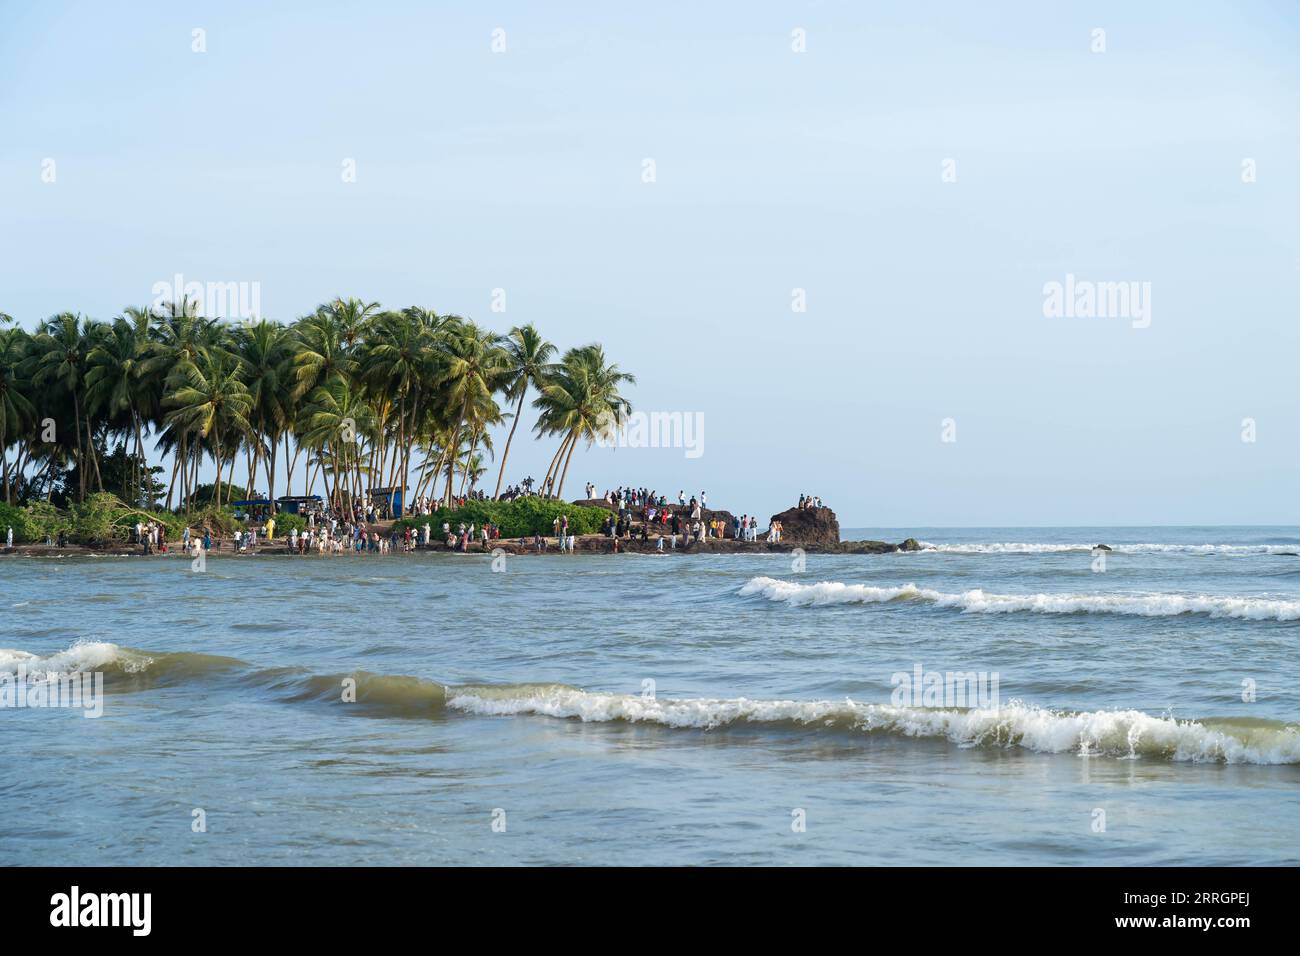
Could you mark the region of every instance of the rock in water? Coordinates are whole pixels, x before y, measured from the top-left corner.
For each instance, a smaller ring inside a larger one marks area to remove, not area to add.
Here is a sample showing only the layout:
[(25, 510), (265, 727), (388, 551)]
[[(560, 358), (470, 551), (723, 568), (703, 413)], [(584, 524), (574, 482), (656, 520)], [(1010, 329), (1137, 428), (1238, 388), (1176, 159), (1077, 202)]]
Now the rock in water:
[(840, 542), (840, 530), (838, 521), (833, 511), (825, 506), (818, 508), (792, 508), (772, 516), (771, 520), (782, 522), (782, 543), (794, 546), (833, 550), (837, 549)]

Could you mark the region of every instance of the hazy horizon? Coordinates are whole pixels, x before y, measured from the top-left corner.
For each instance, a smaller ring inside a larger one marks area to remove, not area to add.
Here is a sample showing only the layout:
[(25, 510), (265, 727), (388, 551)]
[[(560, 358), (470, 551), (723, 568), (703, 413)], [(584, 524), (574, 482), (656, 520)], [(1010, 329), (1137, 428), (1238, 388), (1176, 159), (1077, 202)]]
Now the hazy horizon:
[[(123, 10), (76, 2), (0, 12), (0, 307), (26, 327), (63, 310), (103, 320), (150, 302), (160, 280), (257, 283), (263, 316), (288, 323), (337, 295), (461, 314), (502, 332), (529, 321), (561, 349), (597, 340), (639, 382), (627, 391), (635, 410), (692, 412), (704, 418), (703, 455), (688, 459), (681, 449), (581, 449), (571, 464), (565, 498), (632, 482), (670, 496), (707, 491), (711, 505), (765, 517), (819, 494), (847, 528), (1283, 526), (1299, 525), (1300, 399), (1296, 384), (1300, 188), (1293, 173), (1300, 158), (1300, 9), (1288, 4), (1060, 8), (1013, 2), (996, 11), (949, 3), (862, 8), (827, 3), (543, 9), (498, 3), (461, 12), (399, 2), (361, 11), (338, 3), (274, 9), (243, 2), (191, 11), (147, 1)], [(1147, 283), (1143, 317), (1045, 316), (1047, 284)], [(526, 407), (505, 480), (543, 476), (557, 443), (523, 440), (534, 416)]]

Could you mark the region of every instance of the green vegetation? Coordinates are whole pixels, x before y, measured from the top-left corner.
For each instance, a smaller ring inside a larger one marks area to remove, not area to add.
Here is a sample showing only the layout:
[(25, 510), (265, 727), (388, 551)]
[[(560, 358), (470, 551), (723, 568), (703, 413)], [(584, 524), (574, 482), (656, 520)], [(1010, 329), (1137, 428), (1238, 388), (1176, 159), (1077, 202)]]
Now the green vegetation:
[(179, 535), (184, 523), (177, 515), (131, 508), (114, 495), (107, 493), (96, 493), (73, 505), (66, 511), (61, 511), (43, 500), (20, 506), (0, 505), (0, 534), (7, 525), (14, 527), (15, 543), (44, 543), (47, 537), (54, 541), (62, 531), (71, 543), (93, 545), (130, 541), (136, 521), (160, 523), (167, 528), (169, 538)]
[(479, 527), (490, 521), (501, 529), (501, 536), (507, 538), (538, 534), (549, 535), (553, 534), (553, 521), (558, 516), (568, 515), (570, 532), (576, 534), (598, 533), (611, 512), (599, 507), (580, 506), (534, 497), (525, 497), (506, 502), (470, 500), (462, 507), (453, 509), (441, 508), (429, 516), (415, 516), (401, 519), (393, 525), (399, 532), (404, 528), (420, 529), (426, 522), (430, 524), (435, 539), (441, 538), (441, 526), (446, 521), (454, 531), (462, 523)]
[(299, 515), (287, 512), (282, 512), (274, 515), (275, 525), (275, 533), (277, 537), (287, 535), (296, 530), (301, 534), (307, 529), (307, 521)]
[[(288, 478), (280, 494), (320, 494), (329, 504), (341, 508), (361, 500), (369, 487), (399, 487), (408, 503), (425, 494), (449, 505), (472, 490), (487, 471), (484, 456), (493, 454), (490, 428), (513, 418), (495, 483), (499, 494), (511, 445), (526, 398), (539, 411), (535, 436), (558, 443), (539, 490), (561, 497), (575, 448), (595, 441), (611, 418), (631, 410), (619, 388), (635, 380), (607, 359), (600, 344), (571, 348), (555, 361), (556, 348), (528, 324), (499, 335), (467, 319), (417, 307), (393, 311), (356, 299), (335, 299), (289, 325), (263, 319), (239, 325), (200, 316), (189, 300), (159, 309), (129, 308), (109, 323), (64, 312), (40, 322), (33, 333), (11, 323), (0, 324), (0, 461), (5, 505), (30, 507), (40, 500), (65, 510), (70, 529), (92, 541), (116, 533), (116, 512), (90, 502), (105, 492), (127, 510), (184, 512), (193, 526), (209, 508), (213, 521), (223, 521), (222, 508), (258, 485), (275, 499), (277, 474)], [(150, 438), (165, 467), (150, 466), (145, 442)], [(210, 486), (198, 479), (205, 462), (216, 467)], [(55, 518), (43, 511), (30, 527), (47, 528)], [(237, 462), (244, 487), (234, 483)]]

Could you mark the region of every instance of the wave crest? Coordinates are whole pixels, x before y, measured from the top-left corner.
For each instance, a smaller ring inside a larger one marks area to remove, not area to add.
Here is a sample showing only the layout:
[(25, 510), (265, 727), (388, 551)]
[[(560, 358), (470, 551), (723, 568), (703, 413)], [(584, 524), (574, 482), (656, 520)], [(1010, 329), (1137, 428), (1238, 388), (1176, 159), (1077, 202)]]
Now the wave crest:
[[(1214, 718), (1178, 720), (1129, 709), (1069, 713), (1015, 701), (995, 708), (941, 709), (827, 700), (811, 701), (726, 698), (673, 699), (586, 691), (556, 682), (503, 685), (446, 685), (413, 676), (364, 673), (323, 675), (296, 668), (256, 668), (238, 660), (184, 652), (143, 652), (104, 642), (84, 642), (47, 657), (0, 648), (0, 677), (15, 673), (20, 662), (31, 673), (51, 675), (98, 669), (140, 688), (173, 681), (223, 677), (233, 671), (239, 686), (258, 688), (279, 702), (337, 706), (367, 716), (429, 719), (455, 712), (466, 715), (509, 716), (533, 715), (595, 723), (627, 722), (705, 731), (741, 726), (848, 732), (946, 740), (964, 747), (1016, 748), (1034, 752), (1248, 764), (1300, 764), (1300, 726), (1275, 720)], [(356, 681), (356, 704), (342, 704), (342, 684), (348, 677)]]
[(1134, 758), (1144, 756), (1183, 761), (1265, 764), (1300, 764), (1300, 727), (1273, 721), (1183, 720), (1152, 716), (1138, 710), (1110, 710), (1076, 713), (1052, 710), (1016, 702), (1000, 707), (973, 709), (932, 709), (851, 702), (731, 699), (662, 699), (589, 692), (560, 685), (537, 685), (530, 690), (498, 688), (488, 696), (473, 688), (449, 689), (448, 707), (473, 714), (499, 716), (528, 714), (595, 722), (642, 722), (677, 728), (713, 729), (744, 724), (820, 727), (921, 738), (942, 738), (966, 747), (986, 746), (1013, 747), (1043, 753), (1071, 753)]
[(823, 581), (812, 585), (767, 577), (754, 577), (739, 589), (740, 596), (758, 596), (795, 606), (819, 606), (843, 604), (872, 604), (899, 601), (913, 601), (946, 608), (956, 608), (966, 613), (1001, 613), (1028, 612), (1050, 614), (1094, 613), (1154, 617), (1200, 614), (1215, 618), (1288, 621), (1300, 620), (1300, 601), (1247, 597), (1151, 593), (1071, 594), (1067, 593), (989, 594), (979, 588), (954, 594), (908, 584), (886, 587)]

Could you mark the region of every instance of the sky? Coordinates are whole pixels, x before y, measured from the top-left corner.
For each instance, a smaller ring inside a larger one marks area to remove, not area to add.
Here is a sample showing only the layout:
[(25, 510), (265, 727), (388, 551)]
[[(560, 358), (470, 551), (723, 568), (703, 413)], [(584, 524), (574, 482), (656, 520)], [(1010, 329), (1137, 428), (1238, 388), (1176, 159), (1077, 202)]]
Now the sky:
[[(1211, 3), (474, 3), (0, 3), (0, 308), (28, 326), (65, 309), (103, 320), (150, 301), (160, 280), (257, 283), (262, 316), (290, 322), (338, 295), (462, 314), (498, 330), (530, 321), (562, 349), (596, 340), (638, 382), (626, 391), (636, 410), (691, 414), (704, 427), (697, 457), (682, 448), (596, 447), (575, 454), (565, 495), (624, 484), (708, 493), (710, 504), (765, 517), (815, 493), (850, 527), (1216, 524), (1299, 524), (1300, 302), (1300, 6), (1292, 2)], [(1073, 283), (1137, 283), (1147, 314), (1045, 314), (1046, 286)], [(556, 443), (515, 439), (506, 481), (544, 474)]]

